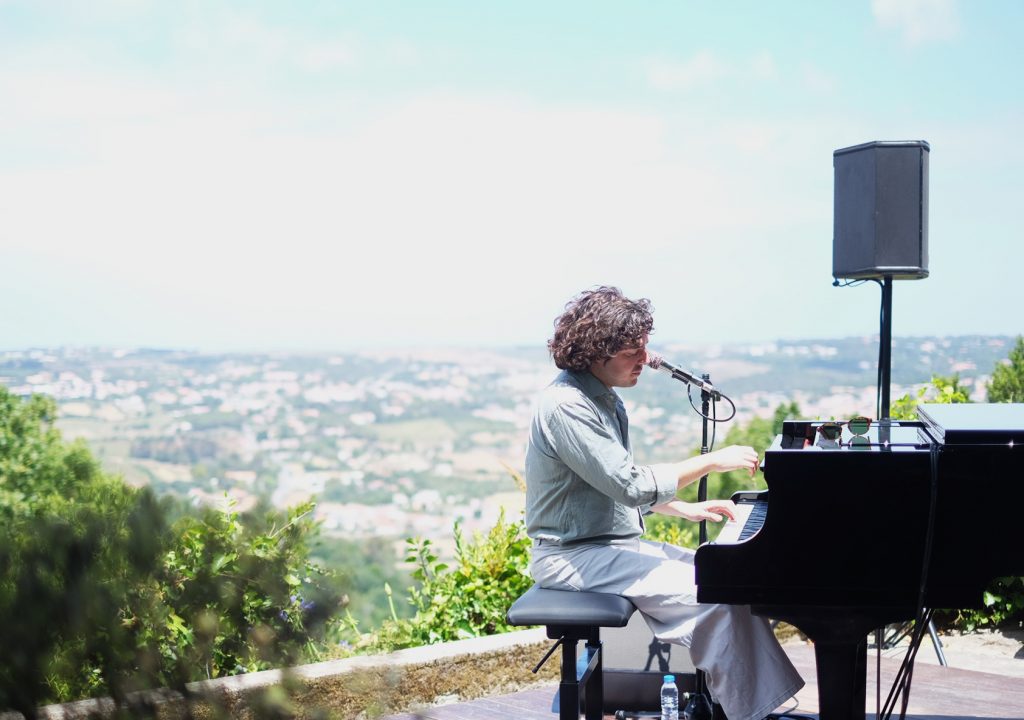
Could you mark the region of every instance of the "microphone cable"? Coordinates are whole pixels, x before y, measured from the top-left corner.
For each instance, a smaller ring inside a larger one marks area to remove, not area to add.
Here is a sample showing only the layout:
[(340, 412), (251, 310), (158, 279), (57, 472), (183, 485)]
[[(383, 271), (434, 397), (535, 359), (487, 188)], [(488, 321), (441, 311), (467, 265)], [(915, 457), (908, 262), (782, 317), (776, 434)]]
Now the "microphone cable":
[[(708, 374), (703, 374), (701, 379), (668, 363), (659, 353), (648, 351), (648, 359), (644, 364), (655, 370), (661, 370), (671, 375), (673, 379), (684, 382), (687, 387), (687, 396), (690, 406), (699, 417), (712, 423), (727, 422), (733, 419), (737, 413), (735, 404), (730, 398), (712, 385)], [(712, 409), (716, 407), (717, 400), (724, 399), (732, 407), (729, 416), (721, 420), (717, 419), (717, 411), (713, 409), (710, 415), (707, 414), (695, 404), (692, 394), (694, 384), (701, 390), (701, 403), (710, 402)]]
[[(687, 396), (691, 407), (698, 416), (713, 423), (716, 429), (718, 423), (723, 423), (728, 422), (734, 418), (736, 414), (736, 406), (729, 396), (716, 389), (711, 395), (711, 415), (705, 415), (702, 410), (695, 405), (692, 395), (692, 386), (687, 382)], [(731, 406), (731, 411), (727, 418), (717, 419), (716, 413), (717, 399), (723, 399)]]

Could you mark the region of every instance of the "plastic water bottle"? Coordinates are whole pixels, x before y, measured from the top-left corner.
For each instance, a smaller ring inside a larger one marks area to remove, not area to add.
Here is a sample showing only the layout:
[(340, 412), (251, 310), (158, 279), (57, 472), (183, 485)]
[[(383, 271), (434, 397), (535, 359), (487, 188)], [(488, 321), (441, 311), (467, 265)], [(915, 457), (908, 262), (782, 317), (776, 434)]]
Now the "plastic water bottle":
[(679, 704), (679, 697), (674, 675), (669, 674), (664, 676), (663, 683), (660, 693), (661, 705), (661, 716), (662, 720), (678, 720)]

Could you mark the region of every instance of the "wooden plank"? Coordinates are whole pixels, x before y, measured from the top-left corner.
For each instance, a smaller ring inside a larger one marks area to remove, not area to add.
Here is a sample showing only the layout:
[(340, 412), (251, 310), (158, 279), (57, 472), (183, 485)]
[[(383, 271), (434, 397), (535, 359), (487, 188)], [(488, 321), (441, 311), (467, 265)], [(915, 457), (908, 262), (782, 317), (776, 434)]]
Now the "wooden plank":
[[(1002, 720), (1024, 720), (1024, 679), (922, 663), (916, 663), (907, 715), (914, 720), (977, 720), (998, 718)], [(551, 712), (552, 700), (558, 685), (551, 684), (510, 694), (489, 697), (467, 702), (428, 708), (415, 713), (396, 715), (384, 720), (485, 720), (552, 720), (558, 716)], [(812, 646), (806, 645), (786, 645), (786, 652), (808, 684), (797, 695), (798, 705), (784, 708), (797, 714), (816, 716), (818, 711), (817, 682)], [(867, 718), (874, 718), (876, 658), (869, 652), (867, 687)], [(883, 702), (899, 667), (899, 659), (882, 657), (881, 663)], [(893, 716), (898, 716), (899, 706)]]
[[(907, 715), (919, 720), (938, 718), (945, 720), (982, 718), (1019, 719), (1024, 720), (1024, 681), (1018, 678), (917, 662), (914, 667)], [(812, 646), (786, 645), (786, 652), (807, 683), (797, 697), (799, 704), (793, 712), (800, 714), (818, 714), (817, 680)], [(900, 665), (900, 659), (882, 657), (881, 662), (881, 701), (884, 703)], [(873, 718), (876, 706), (876, 657), (869, 651), (867, 681), (867, 716)], [(894, 716), (898, 716), (899, 708), (898, 704)]]

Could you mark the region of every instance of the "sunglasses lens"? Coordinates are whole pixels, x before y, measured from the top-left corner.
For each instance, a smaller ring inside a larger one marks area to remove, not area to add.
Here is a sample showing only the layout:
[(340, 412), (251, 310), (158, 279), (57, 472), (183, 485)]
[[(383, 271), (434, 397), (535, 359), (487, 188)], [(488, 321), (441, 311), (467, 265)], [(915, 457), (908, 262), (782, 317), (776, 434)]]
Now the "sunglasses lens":
[(823, 437), (829, 440), (837, 440), (841, 435), (841, 427), (839, 424), (831, 423), (827, 423), (819, 426), (819, 431)]
[(849, 429), (852, 434), (858, 436), (866, 434), (870, 426), (870, 419), (863, 417), (857, 417), (850, 420), (848, 424)]

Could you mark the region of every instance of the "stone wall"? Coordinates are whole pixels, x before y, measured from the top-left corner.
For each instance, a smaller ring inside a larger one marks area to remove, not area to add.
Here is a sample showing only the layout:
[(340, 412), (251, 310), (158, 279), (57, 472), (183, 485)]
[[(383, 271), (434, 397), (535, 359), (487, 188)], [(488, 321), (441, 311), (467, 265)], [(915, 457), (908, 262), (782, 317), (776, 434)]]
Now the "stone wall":
[[(531, 671), (554, 641), (547, 639), (543, 628), (397, 651), (387, 655), (356, 657), (189, 684), (190, 699), (165, 691), (134, 696), (140, 710), (149, 705), (159, 718), (256, 718), (290, 715), (300, 718), (371, 718), (415, 710), (426, 706), (515, 691), (529, 685), (558, 682), (559, 656), (556, 652), (536, 676)], [(81, 720), (97, 717), (112, 717), (117, 713), (111, 700), (103, 699), (41, 707), (39, 716), (51, 720)], [(0, 720), (10, 720), (21, 715), (5, 713)]]

